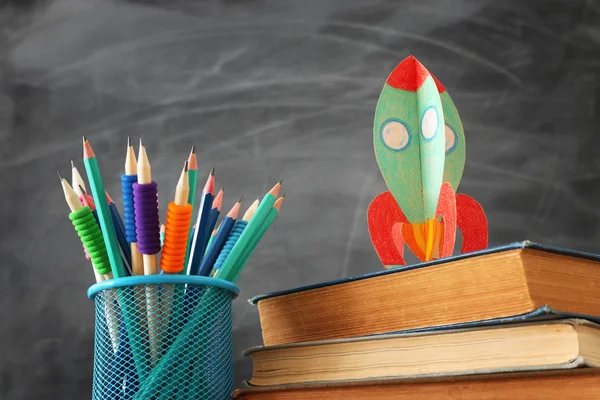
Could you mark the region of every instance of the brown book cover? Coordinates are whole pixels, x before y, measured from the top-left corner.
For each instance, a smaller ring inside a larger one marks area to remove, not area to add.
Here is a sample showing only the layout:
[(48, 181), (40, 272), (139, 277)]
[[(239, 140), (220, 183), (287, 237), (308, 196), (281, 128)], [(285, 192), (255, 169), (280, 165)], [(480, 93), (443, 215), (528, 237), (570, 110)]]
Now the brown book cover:
[(301, 384), (239, 389), (233, 392), (232, 398), (238, 400), (362, 400), (451, 400), (564, 400), (600, 399), (600, 368), (586, 368), (566, 371), (549, 371), (522, 373), (514, 373), (420, 379), (399, 379), (338, 383)]
[(562, 369), (582, 367), (600, 367), (600, 326), (583, 320), (569, 319), (563, 320), (516, 324), (421, 333), (389, 334), (358, 338), (254, 348), (245, 352), (253, 361), (253, 377), (247, 382), (251, 386), (266, 386), (299, 383), (322, 382), (411, 377), (492, 373), (550, 369)]
[(600, 314), (600, 260), (596, 255), (540, 245), (526, 241), (482, 251), (337, 281), (260, 296), (250, 300), (258, 306), (264, 345), (268, 346), (355, 337), (401, 331), (422, 330), (508, 322), (536, 318), (575, 316), (597, 321)]

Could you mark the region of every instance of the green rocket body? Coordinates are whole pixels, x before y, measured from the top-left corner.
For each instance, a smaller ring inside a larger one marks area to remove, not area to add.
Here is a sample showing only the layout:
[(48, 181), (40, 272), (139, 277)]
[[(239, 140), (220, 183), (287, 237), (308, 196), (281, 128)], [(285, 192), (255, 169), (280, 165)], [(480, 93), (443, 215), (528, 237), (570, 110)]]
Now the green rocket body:
[[(374, 144), (377, 161), (385, 181), (393, 196), (411, 224), (422, 223), (434, 217), (444, 174), (445, 148), (444, 114), (440, 97), (434, 79), (417, 60), (411, 61), (407, 65), (403, 65), (406, 61), (400, 64), (390, 76), (383, 89), (376, 109), (374, 127)], [(408, 68), (409, 78), (414, 77), (415, 84), (401, 88), (393, 86), (392, 76), (400, 69)]]

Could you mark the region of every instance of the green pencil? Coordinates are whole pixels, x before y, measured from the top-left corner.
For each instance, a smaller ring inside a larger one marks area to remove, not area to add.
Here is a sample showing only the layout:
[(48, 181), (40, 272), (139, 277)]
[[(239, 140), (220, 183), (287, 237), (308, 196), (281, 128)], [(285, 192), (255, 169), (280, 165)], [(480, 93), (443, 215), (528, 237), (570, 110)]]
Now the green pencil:
[[(196, 196), (196, 191), (198, 172), (197, 158), (194, 145), (189, 156), (188, 161), (188, 176), (189, 186), (190, 190), (188, 196), (188, 203), (194, 208)], [(191, 226), (189, 233), (184, 266), (185, 264), (186, 268), (188, 263), (189, 257), (189, 252), (192, 240), (193, 233), (193, 229)], [(185, 275), (185, 268), (181, 273)], [(193, 214), (192, 219), (193, 221)]]
[[(121, 256), (111, 215), (106, 201), (97, 201), (96, 208), (107, 251), (113, 274), (115, 278), (123, 277), (127, 276)], [(105, 191), (98, 163), (95, 155), (88, 141), (83, 136), (84, 163), (92, 193), (94, 198), (99, 199), (105, 199)], [(143, 381), (148, 373), (144, 360), (144, 348), (138, 336), (135, 335), (131, 328), (126, 331), (129, 338), (136, 367), (140, 379)], [(127, 299), (121, 299), (122, 294), (117, 291), (120, 301), (122, 311), (126, 326), (131, 327), (136, 326), (131, 322), (135, 321), (135, 313)]]
[(251, 241), (244, 251), (243, 255), (240, 260), (237, 267), (238, 275), (233, 279), (237, 280), (239, 278), (239, 274), (242, 272), (243, 268), (253, 251), (260, 241), (266, 232), (272, 224), (278, 215), (285, 197), (285, 193), (279, 198), (277, 199), (261, 225), (260, 229), (257, 234), (253, 237)]
[[(114, 277), (118, 278), (127, 276), (116, 237), (116, 233), (108, 206), (107, 201), (96, 201), (96, 209), (104, 239), (109, 259)], [(98, 163), (95, 155), (88, 141), (83, 136), (83, 141), (84, 163), (88, 178), (91, 190), (95, 199), (105, 199), (105, 191)]]
[(216, 234), (217, 233), (220, 226), (220, 223), (212, 232), (206, 247), (206, 251), (208, 252), (208, 251), (211, 247), (213, 241), (214, 241)]
[(215, 277), (235, 283), (241, 272), (243, 259), (245, 254), (245, 249), (251, 245), (254, 236), (260, 232), (264, 220), (265, 220), (277, 199), (278, 194), (281, 187), (281, 180), (265, 195), (258, 207), (256, 212), (242, 233), (221, 267)]

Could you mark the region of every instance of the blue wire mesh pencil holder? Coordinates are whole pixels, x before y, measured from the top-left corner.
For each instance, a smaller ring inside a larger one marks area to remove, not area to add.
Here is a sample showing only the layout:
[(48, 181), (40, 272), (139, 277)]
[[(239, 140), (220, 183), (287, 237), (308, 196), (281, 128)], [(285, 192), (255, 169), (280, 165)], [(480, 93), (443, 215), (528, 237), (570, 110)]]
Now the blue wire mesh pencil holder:
[(118, 278), (95, 284), (88, 289), (88, 297), (94, 301), (96, 309), (94, 363), (92, 400), (144, 400), (191, 399), (222, 400), (229, 399), (233, 390), (232, 315), (232, 301), (239, 292), (238, 287), (230, 282), (213, 278), (182, 275), (153, 275)]

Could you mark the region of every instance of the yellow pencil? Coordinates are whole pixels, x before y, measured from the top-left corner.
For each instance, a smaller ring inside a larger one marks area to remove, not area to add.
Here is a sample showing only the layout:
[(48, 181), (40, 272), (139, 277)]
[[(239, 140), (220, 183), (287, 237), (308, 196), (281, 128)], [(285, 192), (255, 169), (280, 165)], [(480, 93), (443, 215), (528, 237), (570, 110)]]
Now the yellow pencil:
[[(148, 321), (148, 329), (150, 344), (151, 363), (153, 368), (158, 360), (158, 342), (159, 338), (158, 321), (157, 321), (160, 308), (158, 292), (158, 288), (149, 285), (146, 289), (146, 302)], [(151, 168), (146, 152), (141, 139), (140, 140), (137, 164), (137, 180), (138, 184), (147, 184), (152, 183)], [(158, 273), (157, 268), (157, 258), (156, 254), (142, 254), (144, 275), (154, 275)]]
[[(186, 161), (177, 184), (175, 192), (174, 201), (168, 205), (168, 209), (166, 219), (166, 224), (165, 239), (161, 257), (160, 266), (165, 274), (177, 274), (183, 272), (186, 252), (186, 247), (192, 214), (192, 207), (188, 202), (188, 197), (190, 189), (188, 174), (188, 161)], [(168, 327), (175, 290), (175, 286), (170, 284), (164, 284), (161, 296), (161, 314), (162, 318), (161, 323), (161, 337), (166, 337), (168, 331)]]
[[(140, 275), (144, 275), (144, 266), (142, 254), (138, 250), (136, 241), (130, 243), (132, 262), (132, 275), (136, 276)], [(129, 138), (128, 136), (127, 145), (127, 150), (125, 162), (125, 175), (137, 175), (137, 168), (138, 168), (134, 150)]]
[[(119, 328), (118, 319), (114, 307), (112, 307), (112, 302), (115, 298), (111, 290), (107, 290), (106, 293), (105, 306), (104, 310), (109, 329), (109, 333), (114, 352), (116, 352), (118, 348), (119, 336)], [(65, 198), (71, 212), (74, 213), (84, 208), (77, 194), (71, 185), (58, 172)], [(92, 260), (89, 261), (92, 263), (95, 279), (97, 283), (113, 278), (112, 271), (102, 275), (98, 272)]]
[(81, 187), (84, 191), (88, 191), (87, 190), (84, 179), (83, 179), (73, 161), (71, 159), (72, 178), (71, 183), (72, 187), (79, 197), (83, 194), (80, 188)]

